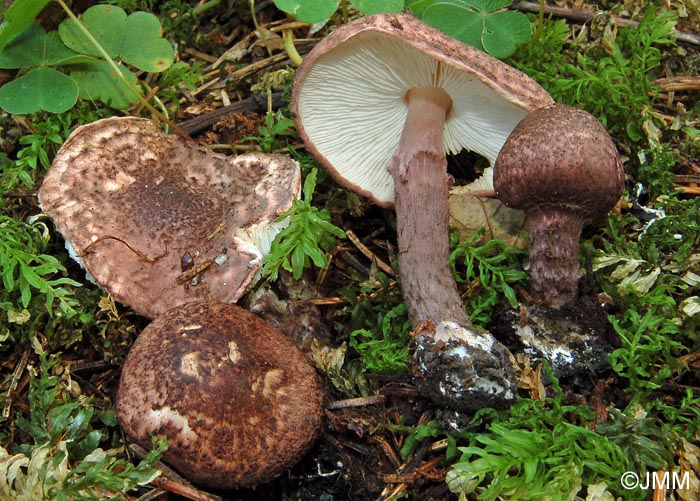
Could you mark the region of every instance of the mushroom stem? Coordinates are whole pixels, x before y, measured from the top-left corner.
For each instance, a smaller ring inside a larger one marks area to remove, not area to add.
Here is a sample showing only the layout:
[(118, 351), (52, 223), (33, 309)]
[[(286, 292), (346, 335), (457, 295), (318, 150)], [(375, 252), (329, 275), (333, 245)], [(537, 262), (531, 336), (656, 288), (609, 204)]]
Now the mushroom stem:
[(449, 257), (449, 178), (446, 168), (447, 164), (442, 144), (445, 119), (452, 103), (450, 97), (441, 88), (419, 87), (410, 90), (407, 95), (408, 111), (398, 150), (389, 167), (389, 171), (394, 178), (401, 283), (410, 317), (414, 326), (423, 321), (431, 321), (436, 325), (443, 321), (453, 321), (467, 328), (471, 328), (471, 323), (466, 312), (448, 263)]
[(580, 267), (578, 259), (579, 241), (584, 221), (579, 214), (570, 210), (547, 207), (546, 210), (532, 210), (527, 213), (528, 221), (529, 257), (531, 271), (530, 290), (535, 297), (541, 298), (545, 306), (557, 308), (574, 301), (578, 295), (578, 284), (580, 276)]

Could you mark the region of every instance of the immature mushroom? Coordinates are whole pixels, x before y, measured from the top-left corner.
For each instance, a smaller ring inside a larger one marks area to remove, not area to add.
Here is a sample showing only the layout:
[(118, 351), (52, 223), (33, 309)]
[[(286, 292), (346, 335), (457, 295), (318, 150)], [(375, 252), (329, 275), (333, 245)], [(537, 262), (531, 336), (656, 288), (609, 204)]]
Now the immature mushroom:
[(59, 151), (39, 191), (39, 199), (43, 211), (50, 216), (89, 273), (118, 300), (132, 307), (136, 312), (151, 318), (176, 305), (203, 299), (226, 302), (237, 302), (259, 271), (261, 257), (268, 252), (271, 241), (284, 224), (274, 220), (290, 207), (300, 191), (300, 171), (297, 163), (283, 156), (256, 154), (229, 157), (215, 153), (173, 136), (163, 135), (153, 121), (137, 118), (108, 118), (77, 128)]
[(555, 104), (532, 112), (516, 126), (499, 154), (494, 167), (494, 186), (498, 197), (508, 206), (524, 210), (527, 216), (531, 275), (530, 286), (533, 295), (546, 306), (557, 308), (576, 300), (580, 275), (578, 258), (579, 240), (583, 225), (602, 216), (616, 204), (624, 188), (624, 173), (618, 152), (607, 131), (597, 119), (585, 111), (560, 104)]
[(323, 398), (315, 372), (295, 345), (281, 333), (255, 315), (235, 305), (199, 302), (186, 304), (164, 313), (147, 326), (134, 343), (124, 364), (117, 394), (117, 413), (120, 424), (129, 438), (144, 447), (150, 448), (152, 435), (168, 438), (168, 448), (162, 458), (190, 480), (207, 487), (227, 489), (252, 486), (269, 481), (291, 467), (310, 449), (320, 432)]
[[(398, 14), (381, 14), (366, 17), (342, 26), (318, 44), (307, 56), (297, 72), (292, 98), (292, 108), (298, 128), (308, 150), (341, 184), (371, 198), (382, 206), (396, 205), (401, 282), (408, 310), (415, 327), (425, 320), (437, 325), (448, 321), (449, 328), (443, 330), (448, 338), (478, 337), (466, 350), (493, 350), (497, 358), (505, 359), (505, 349), (484, 333), (479, 333), (472, 327), (448, 265), (449, 178), (446, 168), (445, 152), (456, 153), (463, 149), (474, 151), (493, 161), (509, 133), (528, 112), (552, 102), (551, 97), (530, 78), (505, 64), (473, 48), (464, 45), (408, 15)], [(494, 370), (499, 365), (509, 365), (506, 360), (494, 361)]]

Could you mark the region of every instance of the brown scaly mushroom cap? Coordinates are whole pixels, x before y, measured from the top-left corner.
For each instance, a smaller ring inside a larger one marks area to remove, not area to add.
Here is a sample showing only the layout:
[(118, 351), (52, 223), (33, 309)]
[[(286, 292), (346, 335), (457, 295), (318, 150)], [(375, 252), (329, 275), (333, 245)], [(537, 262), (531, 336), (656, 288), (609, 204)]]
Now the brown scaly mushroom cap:
[(151, 436), (167, 437), (169, 446), (162, 459), (191, 480), (206, 487), (227, 489), (252, 486), (269, 481), (287, 470), (308, 451), (319, 434), (322, 421), (323, 398), (315, 372), (303, 355), (288, 338), (255, 315), (235, 305), (216, 303), (190, 303), (169, 311), (155, 319), (135, 341), (124, 364), (117, 395), (117, 413), (120, 424), (129, 438), (144, 447), (151, 448)]
[(58, 152), (38, 194), (42, 210), (49, 215), (92, 277), (118, 300), (130, 306), (138, 313), (151, 318), (179, 304), (201, 300), (236, 302), (260, 270), (260, 259), (267, 253), (274, 235), (286, 224), (273, 221), (291, 206), (301, 189), (299, 164), (284, 156), (255, 154), (227, 157), (196, 146), (175, 136), (164, 135), (151, 120), (127, 117), (103, 119), (76, 129)]
[(582, 227), (612, 209), (622, 193), (624, 186), (624, 173), (618, 152), (609, 134), (597, 119), (585, 111), (560, 104), (555, 104), (532, 112), (516, 126), (497, 158), (494, 168), (494, 186), (498, 197), (508, 206), (523, 210), (527, 213), (532, 294), (547, 306), (558, 308), (577, 298), (579, 276), (578, 247)]

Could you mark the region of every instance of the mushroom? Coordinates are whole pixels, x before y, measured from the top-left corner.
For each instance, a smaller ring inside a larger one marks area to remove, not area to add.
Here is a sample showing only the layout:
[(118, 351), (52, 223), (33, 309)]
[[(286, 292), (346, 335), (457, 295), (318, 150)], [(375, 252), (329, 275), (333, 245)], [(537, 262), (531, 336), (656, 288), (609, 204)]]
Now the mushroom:
[(278, 155), (250, 154), (232, 157), (217, 154), (176, 137), (164, 135), (151, 120), (127, 117), (103, 119), (76, 129), (58, 152), (38, 194), (42, 210), (49, 215), (90, 275), (118, 300), (132, 307), (137, 313), (151, 318), (179, 304), (201, 300), (236, 302), (259, 272), (261, 257), (268, 252), (272, 239), (285, 223), (274, 220), (291, 206), (301, 189), (299, 165), (291, 159)]
[(531, 272), (530, 287), (532, 293), (545, 307), (559, 308), (576, 300), (580, 275), (578, 258), (579, 240), (583, 225), (600, 217), (613, 208), (624, 188), (624, 173), (618, 152), (609, 134), (597, 119), (585, 111), (561, 104), (554, 104), (535, 111), (526, 117), (515, 127), (498, 156), (494, 168), (494, 185), (497, 196), (505, 205), (526, 211), (529, 243), (529, 259)]
[(225, 489), (254, 486), (270, 480), (287, 470), (308, 452), (319, 434), (322, 421), (323, 396), (314, 370), (291, 341), (259, 317), (233, 304), (198, 302), (176, 307), (160, 316), (147, 326), (134, 343), (124, 364), (118, 388), (116, 406), (119, 423), (128, 437), (143, 447), (151, 448), (151, 436), (168, 438), (168, 448), (162, 456), (164, 460), (190, 480), (205, 487)]
[[(492, 162), (512, 129), (531, 110), (553, 103), (548, 93), (526, 75), (476, 49), (464, 45), (409, 15), (401, 14), (381, 14), (366, 17), (342, 26), (319, 43), (307, 56), (297, 72), (291, 104), (297, 127), (308, 151), (343, 185), (372, 199), (381, 206), (396, 208), (401, 283), (412, 324), (416, 327), (427, 321), (435, 327), (446, 321), (444, 328), (427, 329), (428, 336), (443, 333), (446, 341), (459, 340), (463, 346), (455, 350), (466, 364), (483, 362), (482, 350), (489, 351), (494, 378), (513, 388), (506, 349), (487, 334), (472, 326), (449, 267), (448, 208), (449, 181), (445, 153), (457, 153), (464, 148), (476, 152)], [(467, 405), (489, 405), (478, 391)], [(455, 391), (465, 386), (456, 381)]]

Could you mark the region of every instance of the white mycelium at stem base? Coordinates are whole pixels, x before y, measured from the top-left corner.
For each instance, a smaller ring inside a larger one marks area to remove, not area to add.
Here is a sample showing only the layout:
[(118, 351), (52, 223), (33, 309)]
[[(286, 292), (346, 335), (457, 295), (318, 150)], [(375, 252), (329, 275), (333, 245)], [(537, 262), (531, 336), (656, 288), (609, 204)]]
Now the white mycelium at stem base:
[(415, 87), (407, 93), (408, 112), (398, 149), (389, 167), (394, 182), (399, 250), (399, 263), (402, 285), (410, 316), (414, 324), (427, 320), (436, 324), (442, 321), (454, 321), (465, 327), (471, 326), (448, 264), (449, 254), (449, 207), (448, 203), (449, 181), (446, 168), (447, 164), (443, 148), (443, 133), (445, 120), (449, 112), (452, 101), (443, 89), (432, 87)]

